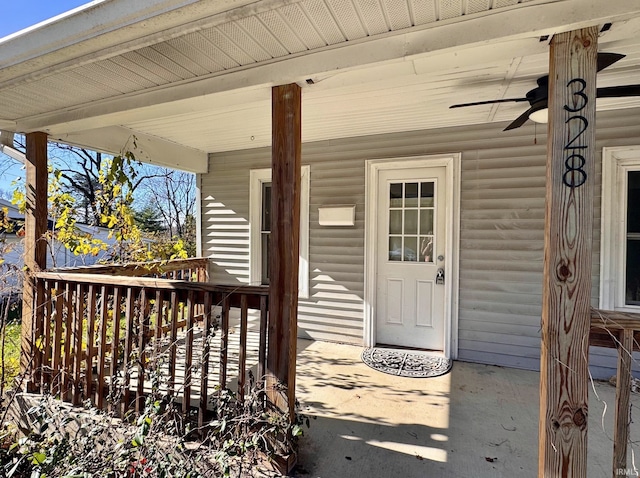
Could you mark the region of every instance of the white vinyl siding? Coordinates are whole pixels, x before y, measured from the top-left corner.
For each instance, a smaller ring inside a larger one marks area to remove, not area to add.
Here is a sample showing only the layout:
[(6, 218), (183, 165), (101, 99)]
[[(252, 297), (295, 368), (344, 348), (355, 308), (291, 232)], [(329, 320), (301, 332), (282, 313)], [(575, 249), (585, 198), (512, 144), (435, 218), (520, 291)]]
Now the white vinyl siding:
[[(458, 357), (463, 360), (533, 369), (539, 368), (546, 154), (546, 127), (529, 123), (516, 131), (502, 132), (503, 125), (483, 125), (362, 137), (303, 144), (302, 163), (311, 165), (310, 206), (310, 288), (308, 300), (300, 301), (299, 318), (300, 336), (318, 339), (362, 344), (363, 340), (363, 320), (365, 160), (456, 152), (462, 152), (461, 192), (459, 324)], [(249, 214), (249, 169), (270, 167), (270, 148), (210, 155), (210, 174), (203, 175), (203, 253), (214, 261), (212, 280), (222, 282), (248, 282)], [(594, 225), (592, 306), (598, 305), (600, 197), (600, 157), (603, 146), (640, 145), (640, 110), (630, 109), (597, 115), (597, 149), (596, 182), (596, 204), (594, 210)], [(318, 225), (318, 206), (356, 204), (356, 223), (354, 227), (323, 227)], [(592, 348), (591, 359), (595, 376), (604, 377), (611, 373), (615, 364), (612, 351)], [(223, 246), (227, 238), (232, 245)]]
[[(364, 160), (359, 161), (359, 167), (340, 168), (340, 164), (320, 149), (314, 154), (305, 147), (303, 151), (303, 163), (312, 165), (310, 174), (308, 299), (299, 298), (299, 335), (307, 338), (362, 344), (363, 329), (364, 225)], [(258, 149), (210, 156), (210, 173), (202, 177), (203, 214), (203, 254), (212, 260), (211, 280), (220, 283), (250, 283), (250, 222), (249, 205), (250, 171), (270, 167), (271, 149)], [(352, 227), (324, 227), (318, 225), (318, 205), (356, 204), (356, 225)], [(232, 240), (231, 245), (225, 245), (226, 240)]]

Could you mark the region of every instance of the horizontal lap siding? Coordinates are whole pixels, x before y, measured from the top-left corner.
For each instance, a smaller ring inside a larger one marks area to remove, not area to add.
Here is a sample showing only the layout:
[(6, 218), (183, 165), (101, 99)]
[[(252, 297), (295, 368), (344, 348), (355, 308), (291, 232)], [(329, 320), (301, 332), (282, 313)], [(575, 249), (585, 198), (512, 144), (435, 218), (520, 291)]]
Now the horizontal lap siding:
[[(299, 300), (299, 336), (312, 339), (361, 344), (363, 336), (364, 282), (364, 159), (351, 155), (339, 157), (330, 147), (314, 144), (303, 146), (302, 163), (311, 165), (310, 181), (309, 298)], [(210, 155), (210, 173), (202, 176), (203, 252), (212, 261), (211, 280), (223, 283), (249, 283), (249, 186), (251, 169), (269, 168), (271, 164), (271, 151), (268, 147), (254, 150)], [(356, 204), (356, 227), (321, 227), (318, 223), (318, 206)], [(222, 245), (229, 237), (234, 241), (229, 250), (222, 250)]]
[[(365, 198), (364, 177), (364, 160), (352, 154), (344, 156), (319, 143), (303, 144), (302, 155), (303, 164), (309, 164), (311, 169), (310, 178), (310, 291), (308, 300), (301, 300), (299, 308), (299, 325), (301, 337), (358, 344), (362, 344), (363, 334), (364, 287), (364, 202)], [(356, 221), (354, 227), (320, 227), (318, 208), (322, 206), (356, 204)]]
[(210, 280), (215, 283), (228, 284), (248, 284), (250, 275), (249, 262), (250, 237), (249, 220), (249, 168), (266, 166), (252, 161), (250, 157), (237, 164), (229, 162), (222, 158), (215, 162), (210, 162), (210, 173), (202, 176), (201, 184), (202, 200), (201, 206), (202, 222), (202, 238), (203, 256), (211, 258)]
[[(530, 369), (538, 367), (540, 344), (540, 326), (544, 229), (546, 150), (544, 137), (538, 137), (536, 145), (530, 128), (511, 134), (493, 130), (494, 141), (488, 149), (470, 144), (463, 154), (461, 179), (460, 284), (459, 320), (459, 358), (463, 360), (504, 365)], [(516, 143), (502, 146), (507, 139)]]
[[(463, 153), (461, 196), (459, 336), (459, 357), (463, 360), (532, 369), (539, 369), (540, 327), (542, 288), (546, 154), (546, 135), (538, 133), (536, 142), (533, 126), (528, 126), (510, 133), (493, 130), (461, 132), (460, 146)], [(594, 242), (592, 284), (592, 306), (598, 306), (601, 175), (601, 153), (603, 147), (640, 144), (640, 111), (628, 110), (598, 115), (596, 176), (592, 179), (596, 187), (594, 215)], [(615, 353), (611, 349), (591, 348), (592, 373), (597, 377), (607, 377), (615, 372)], [(493, 143), (485, 148), (486, 142), (476, 135), (484, 133), (493, 137)]]
[[(300, 301), (300, 328), (302, 336), (324, 340), (361, 343), (363, 322), (365, 160), (456, 152), (462, 152), (461, 190), (459, 328), (459, 359), (531, 369), (539, 367), (546, 156), (546, 127), (529, 125), (506, 133), (495, 125), (480, 125), (309, 143), (303, 144), (303, 164), (311, 165), (310, 230), (310, 299)], [(204, 252), (222, 265), (214, 266), (213, 279), (223, 282), (248, 280), (248, 235), (249, 169), (270, 167), (270, 149), (211, 155), (211, 172), (203, 177), (203, 236)], [(598, 298), (601, 147), (640, 144), (640, 110), (598, 114), (596, 194), (593, 270), (592, 305), (597, 306)], [(318, 205), (356, 204), (356, 226), (351, 228), (319, 227), (318, 222)], [(607, 376), (615, 364), (610, 350), (593, 349), (592, 358), (595, 376)], [(233, 239), (229, 258), (215, 259), (222, 252), (210, 249), (212, 240), (219, 249), (226, 238)], [(226, 215), (207, 205), (207, 195), (214, 195), (229, 208)], [(237, 271), (237, 279), (230, 274), (229, 270)]]

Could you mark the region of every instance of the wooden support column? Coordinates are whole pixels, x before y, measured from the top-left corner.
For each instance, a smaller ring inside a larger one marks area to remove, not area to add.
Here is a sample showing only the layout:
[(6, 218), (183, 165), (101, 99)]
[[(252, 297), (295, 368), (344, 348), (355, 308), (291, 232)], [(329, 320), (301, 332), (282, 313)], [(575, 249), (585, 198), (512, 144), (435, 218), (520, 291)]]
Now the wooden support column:
[(269, 283), (270, 283), (268, 344), (266, 388), (269, 401), (283, 411), (288, 411), (290, 420), (294, 419), (297, 331), (298, 285), (300, 213), (301, 179), (301, 88), (294, 84), (273, 87), (272, 94), (272, 207)]
[(629, 429), (631, 421), (631, 389), (632, 367), (632, 356), (634, 344), (633, 329), (624, 329), (620, 335), (621, 341), (618, 345), (618, 353), (615, 408), (614, 419), (614, 433), (613, 464), (612, 477), (624, 476), (627, 469), (627, 449), (630, 433)]
[(24, 258), (25, 272), (23, 288), (21, 343), (21, 372), (28, 373), (26, 384), (28, 391), (32, 388), (33, 369), (31, 359), (34, 355), (34, 316), (35, 292), (33, 272), (46, 269), (46, 238), (48, 217), (47, 206), (48, 179), (47, 134), (40, 132), (26, 134), (26, 198), (24, 248)]
[(551, 42), (549, 84), (549, 114), (548, 137), (542, 328), (539, 443), (539, 477), (587, 477), (588, 372), (588, 353), (590, 322), (593, 204), (595, 186), (595, 119), (597, 44), (598, 31), (596, 26), (556, 35)]

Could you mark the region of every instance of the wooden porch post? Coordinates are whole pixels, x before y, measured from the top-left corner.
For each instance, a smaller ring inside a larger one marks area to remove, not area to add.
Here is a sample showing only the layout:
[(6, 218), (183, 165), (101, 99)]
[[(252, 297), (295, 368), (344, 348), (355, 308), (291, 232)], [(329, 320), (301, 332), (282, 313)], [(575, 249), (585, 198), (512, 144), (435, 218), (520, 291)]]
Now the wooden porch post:
[(301, 178), (301, 90), (297, 83), (273, 87), (272, 94), (272, 208), (271, 226), (269, 318), (266, 389), (269, 400), (282, 411), (288, 411), (290, 420), (294, 420), (297, 330), (298, 283), (300, 212)]
[(26, 134), (26, 198), (24, 248), (24, 259), (25, 273), (23, 285), (22, 319), (21, 336), (21, 372), (27, 374), (26, 386), (29, 391), (32, 387), (33, 365), (31, 361), (33, 354), (34, 305), (35, 291), (33, 273), (46, 268), (46, 240), (44, 236), (47, 230), (48, 215), (47, 209), (48, 174), (47, 141), (47, 134), (42, 132), (35, 132)]
[(551, 40), (549, 86), (549, 115), (548, 138), (542, 329), (538, 477), (587, 477), (588, 355), (590, 321), (593, 203), (595, 183), (595, 113), (598, 28), (590, 27), (557, 35)]

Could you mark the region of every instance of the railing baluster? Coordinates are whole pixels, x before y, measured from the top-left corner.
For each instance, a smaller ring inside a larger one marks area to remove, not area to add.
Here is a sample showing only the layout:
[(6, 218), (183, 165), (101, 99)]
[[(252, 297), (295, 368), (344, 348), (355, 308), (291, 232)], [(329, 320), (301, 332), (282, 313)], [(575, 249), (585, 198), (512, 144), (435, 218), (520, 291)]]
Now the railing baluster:
[(106, 378), (107, 328), (108, 322), (108, 291), (106, 286), (102, 286), (101, 290), (100, 317), (100, 334), (98, 352), (98, 372), (97, 383), (96, 404), (99, 409), (103, 409), (104, 407), (105, 386)]
[(45, 320), (43, 325), (44, 329), (44, 341), (42, 367), (42, 391), (51, 391), (52, 379), (52, 341), (53, 329), (52, 314), (54, 302), (54, 295), (53, 282), (49, 281), (46, 281), (45, 286), (46, 295), (45, 308)]
[(212, 294), (209, 292), (205, 292), (203, 302), (204, 328), (203, 332), (202, 351), (201, 378), (200, 389), (200, 400), (198, 420), (198, 425), (201, 430), (204, 425), (204, 419), (207, 411), (208, 393), (208, 379), (209, 369), (210, 347), (210, 335), (212, 327), (212, 316), (211, 312), (212, 304)]
[(72, 376), (72, 363), (71, 349), (73, 322), (73, 291), (69, 282), (66, 282), (64, 290), (63, 319), (65, 336), (64, 343), (64, 354), (62, 382), (62, 389), (61, 396), (64, 401), (69, 401), (69, 399), (71, 388), (70, 384)]
[(153, 335), (154, 339), (152, 342), (152, 349), (153, 357), (152, 362), (154, 367), (160, 367), (160, 356), (162, 352), (161, 348), (164, 324), (163, 323), (163, 306), (164, 294), (162, 290), (158, 289), (155, 294), (155, 305), (154, 309), (155, 317), (155, 321), (153, 327)]
[(183, 413), (187, 416), (190, 409), (191, 390), (192, 370), (192, 364), (194, 328), (194, 292), (189, 290), (187, 297), (186, 317), (187, 325), (185, 351), (185, 372), (183, 398)]
[(88, 294), (87, 327), (86, 371), (85, 374), (86, 383), (85, 394), (86, 398), (93, 400), (93, 364), (95, 333), (95, 325), (97, 294), (96, 286), (94, 284), (90, 284)]
[(116, 401), (118, 399), (118, 370), (120, 343), (120, 325), (121, 317), (122, 295), (122, 289), (119, 287), (114, 287), (113, 293), (112, 326), (111, 349), (110, 378), (110, 394), (111, 400), (109, 406), (111, 410), (119, 410), (119, 406)]
[(225, 293), (222, 301), (222, 315), (220, 357), (220, 388), (225, 390), (227, 383), (227, 371), (228, 353), (229, 331), (229, 314), (230, 304), (228, 295)]
[(170, 298), (170, 309), (169, 313), (170, 327), (169, 369), (168, 395), (173, 396), (175, 392), (176, 362), (177, 358), (177, 340), (178, 318), (178, 307), (179, 309), (178, 295), (176, 291), (172, 291)]
[(239, 359), (238, 370), (239, 374), (238, 385), (238, 396), (240, 401), (244, 402), (246, 383), (246, 366), (247, 344), (248, 309), (247, 294), (241, 294), (241, 316), (240, 329), (239, 352)]
[(55, 325), (53, 341), (53, 365), (52, 363), (53, 379), (52, 394), (55, 396), (61, 395), (61, 376), (60, 376), (62, 369), (62, 325), (63, 321), (62, 318), (64, 302), (64, 294), (61, 289), (62, 285), (60, 282), (56, 282), (55, 287)]
[(138, 380), (136, 394), (136, 402), (135, 409), (138, 414), (144, 409), (144, 388), (146, 360), (146, 352), (147, 338), (149, 327), (148, 303), (146, 290), (143, 288), (140, 294), (139, 315), (138, 358), (139, 356), (138, 369)]
[(126, 323), (125, 340), (123, 364), (124, 372), (124, 384), (123, 405), (122, 416), (125, 416), (127, 411), (131, 405), (130, 401), (131, 399), (130, 383), (131, 379), (131, 357), (133, 349), (135, 318), (135, 296), (133, 287), (127, 287), (126, 310)]
[(85, 287), (81, 284), (76, 284), (75, 307), (74, 355), (74, 382), (72, 403), (75, 405), (79, 405), (81, 401), (82, 386), (81, 385), (83, 350), (83, 325), (85, 302)]
[(36, 306), (34, 314), (34, 323), (33, 342), (34, 346), (33, 363), (33, 373), (32, 378), (34, 391), (43, 393), (42, 374), (42, 369), (45, 353), (45, 336), (44, 326), (50, 321), (48, 316), (45, 321), (46, 302), (47, 298), (44, 279), (35, 278), (35, 282), (36, 298), (35, 302)]
[(154, 346), (154, 355), (157, 355), (160, 350), (160, 344), (162, 339), (164, 323), (163, 322), (163, 308), (164, 300), (163, 295), (164, 295), (162, 290), (158, 289), (155, 295), (155, 322), (154, 335), (156, 340)]
[(257, 381), (264, 384), (266, 367), (266, 349), (267, 339), (268, 321), (267, 298), (266, 296), (260, 296), (260, 313), (259, 336), (258, 365), (257, 372), (258, 374)]

